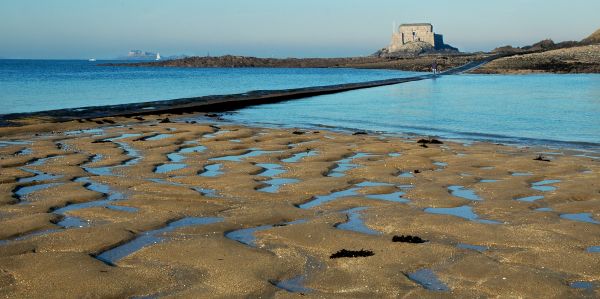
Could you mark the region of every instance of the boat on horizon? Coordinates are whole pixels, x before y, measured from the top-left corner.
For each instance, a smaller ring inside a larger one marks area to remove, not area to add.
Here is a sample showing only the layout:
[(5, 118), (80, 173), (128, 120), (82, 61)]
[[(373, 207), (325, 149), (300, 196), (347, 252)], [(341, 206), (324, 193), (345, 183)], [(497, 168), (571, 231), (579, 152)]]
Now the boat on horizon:
[(91, 58), (87, 60), (90, 62), (94, 62), (97, 60), (95, 58)]
[(161, 57), (159, 53), (156, 54), (156, 60), (155, 58), (156, 61), (161, 60)]

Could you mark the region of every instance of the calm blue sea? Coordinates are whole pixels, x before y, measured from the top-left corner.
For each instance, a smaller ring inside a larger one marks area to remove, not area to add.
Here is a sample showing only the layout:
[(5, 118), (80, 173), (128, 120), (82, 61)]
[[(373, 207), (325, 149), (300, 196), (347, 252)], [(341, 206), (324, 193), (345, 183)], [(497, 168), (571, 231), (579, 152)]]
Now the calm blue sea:
[(112, 61), (100, 61), (94, 62), (70, 60), (0, 60), (0, 114), (40, 111), (64, 108), (72, 108), (163, 100), (199, 96), (241, 93), (253, 90), (282, 89), (356, 82), (385, 79), (414, 75), (416, 73), (382, 70), (323, 69), (222, 68), (201, 69), (183, 68), (117, 67), (97, 66)]
[(239, 122), (297, 127), (330, 127), (355, 130), (366, 130), (392, 133), (430, 135), (453, 139), (476, 140), (522, 144), (581, 148), (600, 149), (600, 74), (567, 75), (561, 74), (532, 74), (528, 75), (456, 75), (383, 87), (353, 91), (286, 102), (246, 108), (225, 117), (229, 120)]
[[(454, 139), (506, 142), (529, 145), (552, 145), (582, 148), (600, 149), (600, 75), (545, 75), (457, 75), (384, 87), (374, 88), (247, 108), (225, 117), (231, 121), (263, 125), (298, 127), (330, 127), (344, 129), (377, 131), (395, 134), (411, 134), (432, 135)], [(262, 69), (258, 68), (238, 69), (224, 68), (216, 69), (103, 67), (96, 64), (106, 62), (29, 60), (0, 60), (0, 114), (160, 100), (207, 95), (238, 93), (254, 90), (281, 89), (366, 81), (411, 76), (418, 73), (380, 70), (330, 69)]]

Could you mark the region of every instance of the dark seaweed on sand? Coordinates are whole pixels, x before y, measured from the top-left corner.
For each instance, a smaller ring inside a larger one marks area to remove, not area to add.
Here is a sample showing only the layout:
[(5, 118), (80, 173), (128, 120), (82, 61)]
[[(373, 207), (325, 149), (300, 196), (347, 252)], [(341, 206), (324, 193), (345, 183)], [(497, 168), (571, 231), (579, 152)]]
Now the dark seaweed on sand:
[(357, 131), (359, 132), (355, 132), (351, 135), (368, 135), (368, 133), (364, 131)]
[(373, 251), (367, 250), (363, 250), (363, 249), (356, 251), (343, 249), (335, 253), (330, 256), (330, 259), (343, 258), (348, 258), (365, 257), (372, 256), (374, 255)]
[(428, 240), (425, 240), (417, 236), (413, 236), (409, 235), (405, 236), (403, 235), (399, 236), (395, 235), (394, 237), (393, 235), (392, 242), (394, 242), (411, 243), (416, 244), (428, 242)]
[(431, 139), (421, 139), (416, 142), (423, 145), (426, 144), (443, 144), (443, 142), (433, 138)]
[(550, 162), (551, 160), (545, 157), (541, 154), (540, 154), (535, 158), (534, 159), (535, 161), (539, 161)]

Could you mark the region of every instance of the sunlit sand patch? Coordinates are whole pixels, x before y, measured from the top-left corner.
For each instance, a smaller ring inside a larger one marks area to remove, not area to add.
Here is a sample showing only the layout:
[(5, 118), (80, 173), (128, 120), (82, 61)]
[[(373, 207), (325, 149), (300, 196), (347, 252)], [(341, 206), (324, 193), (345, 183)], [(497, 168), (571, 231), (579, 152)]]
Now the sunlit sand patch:
[[(32, 270), (45, 274), (47, 268), (33, 263), (33, 258), (45, 252), (67, 253), (80, 251), (82, 259), (64, 259), (77, 265), (115, 245), (114, 264), (128, 267), (105, 267), (103, 274), (121, 277), (127, 273), (136, 273), (136, 279), (146, 282), (151, 274), (172, 273), (198, 293), (188, 293), (188, 289), (151, 290), (146, 293), (190, 297), (206, 294), (208, 284), (214, 296), (242, 296), (243, 292), (227, 293), (232, 284), (221, 277), (250, 277), (242, 288), (251, 295), (278, 296), (309, 294), (324, 297), (340, 295), (355, 297), (381, 290), (376, 296), (391, 297), (406, 293), (435, 296), (434, 287), (427, 281), (414, 283), (403, 274), (428, 270), (457, 297), (487, 296), (491, 294), (533, 296), (530, 290), (514, 283), (517, 279), (543, 276), (544, 280), (533, 281), (566, 297), (585, 291), (569, 288), (569, 282), (592, 281), (598, 274), (595, 268), (587, 266), (598, 251), (594, 236), (600, 226), (587, 222), (577, 223), (566, 212), (590, 211), (584, 220), (598, 221), (591, 202), (595, 197), (594, 172), (582, 175), (581, 170), (596, 170), (596, 161), (565, 155), (548, 165), (532, 161), (532, 152), (479, 143), (467, 149), (453, 144), (450, 151), (434, 147), (423, 149), (391, 136), (381, 143), (377, 136), (358, 136), (329, 132), (297, 136), (290, 130), (248, 128), (228, 125), (229, 134), (216, 138), (199, 137), (211, 129), (207, 125), (178, 123), (176, 137), (150, 142), (129, 140), (166, 131), (165, 125), (147, 126), (156, 121), (149, 115), (147, 121), (127, 129), (109, 129), (104, 133), (114, 141), (93, 143), (97, 135), (81, 134), (68, 141), (71, 150), (88, 153), (71, 159), (69, 169), (61, 169), (60, 161), (39, 167), (30, 173), (19, 170), (28, 160), (53, 154), (66, 155), (54, 146), (58, 139), (39, 140), (32, 136), (16, 136), (12, 139), (33, 140), (25, 147), (34, 150), (30, 155), (10, 156), (25, 146), (11, 146), (1, 154), (10, 172), (1, 172), (0, 176), (8, 185), (7, 195), (20, 183), (24, 185), (63, 182), (43, 176), (44, 172), (68, 179), (78, 177), (72, 187), (58, 186), (34, 192), (35, 206), (4, 205), (0, 211), (2, 225), (10, 224), (4, 218), (23, 224), (23, 229), (13, 228), (6, 232), (0, 253), (3, 265), (16, 257), (21, 258), (20, 268), (9, 270), (27, 280)], [(147, 233), (161, 240), (170, 238), (159, 232), (167, 219), (178, 219), (183, 215), (215, 215), (228, 221), (205, 228), (193, 228), (202, 233), (186, 234), (187, 229), (173, 233), (174, 241), (149, 248), (141, 241), (132, 241), (131, 250), (116, 249), (136, 235), (143, 237)], [(347, 153), (370, 153), (379, 157), (346, 161), (359, 167), (348, 169), (339, 177), (324, 177), (337, 160), (348, 159)], [(531, 188), (532, 178), (520, 178), (519, 172), (535, 175), (535, 180), (561, 179), (560, 193), (536, 193)], [(413, 251), (406, 247), (416, 245), (393, 243), (379, 233), (416, 235), (433, 240)], [(373, 257), (330, 259), (330, 255), (344, 249), (358, 251), (362, 248), (374, 252)], [(152, 173), (153, 168), (162, 164), (186, 164), (189, 169), (160, 175)], [(276, 153), (223, 161), (211, 161), (207, 159), (242, 155), (252, 148)], [(307, 255), (327, 266), (317, 271), (302, 270), (302, 262)], [(279, 185), (269, 179), (299, 179), (270, 194), (255, 191)], [(134, 159), (116, 141), (130, 145), (142, 158), (125, 168), (119, 163)], [(82, 178), (87, 176), (80, 168), (108, 168), (103, 177), (89, 176), (87, 184)], [(512, 200), (546, 195), (545, 202), (559, 213), (537, 202), (523, 204)], [(68, 217), (40, 218), (36, 220), (20, 220), (31, 213), (50, 215), (52, 211)], [(467, 203), (459, 195), (466, 190), (486, 200)], [(432, 161), (443, 161), (452, 166), (441, 172), (433, 171)], [(509, 281), (490, 287), (489, 283), (473, 286), (480, 282), (501, 279), (505, 274)], [(276, 223), (283, 219), (308, 219), (305, 224)], [(110, 201), (110, 192), (123, 192), (128, 198)], [(414, 177), (398, 176), (398, 171), (411, 172), (416, 169), (423, 171)], [(561, 273), (559, 280), (544, 279), (546, 273)], [(494, 165), (492, 169), (482, 171), (478, 165)], [(119, 139), (123, 133), (138, 134), (134, 137)], [(293, 146), (309, 138), (311, 145)], [(473, 278), (468, 269), (476, 269), (478, 276)], [(467, 156), (457, 157), (454, 150), (464, 152)], [(498, 263), (495, 259), (510, 260), (510, 264)], [(561, 235), (570, 236), (569, 242), (562, 242)], [(61, 267), (52, 267), (56, 273), (64, 273)], [(112, 189), (103, 191), (94, 182)], [(527, 235), (524, 241), (514, 235)], [(371, 278), (361, 284), (361, 277)], [(72, 283), (80, 282), (75, 274)], [(56, 195), (69, 198), (56, 200)]]

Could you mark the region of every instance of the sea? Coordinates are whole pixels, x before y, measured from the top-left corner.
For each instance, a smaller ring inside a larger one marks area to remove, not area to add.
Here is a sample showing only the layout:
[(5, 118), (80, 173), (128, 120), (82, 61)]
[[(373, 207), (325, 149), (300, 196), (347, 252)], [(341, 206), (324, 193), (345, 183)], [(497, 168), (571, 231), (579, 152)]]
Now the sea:
[[(449, 139), (582, 149), (597, 152), (600, 148), (600, 74), (557, 74), (489, 75), (461, 74), (381, 87), (358, 90), (245, 108), (223, 116), (227, 121), (261, 126), (315, 128), (355, 131), (359, 130), (400, 135), (426, 135)], [(209, 95), (240, 93), (256, 90), (272, 90), (360, 82), (422, 75), (422, 73), (389, 70), (329, 69), (245, 68), (211, 68), (207, 69), (179, 68), (100, 66), (111, 61), (49, 60), (0, 60), (0, 114), (4, 114), (164, 100)]]

